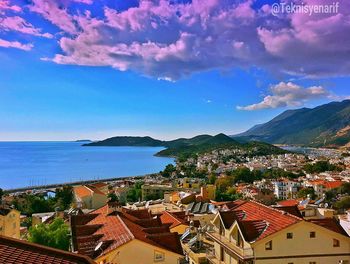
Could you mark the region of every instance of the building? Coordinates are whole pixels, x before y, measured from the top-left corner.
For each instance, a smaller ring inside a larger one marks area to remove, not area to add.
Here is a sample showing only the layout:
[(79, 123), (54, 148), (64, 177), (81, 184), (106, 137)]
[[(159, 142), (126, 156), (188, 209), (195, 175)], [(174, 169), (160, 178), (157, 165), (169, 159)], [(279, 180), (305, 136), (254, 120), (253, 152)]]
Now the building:
[(341, 215), (339, 217), (339, 222), (340, 224), (350, 237), (350, 210), (349, 210), (345, 213), (347, 214)]
[(173, 212), (165, 211), (161, 214), (160, 218), (162, 223), (165, 224), (170, 224), (169, 229), (170, 227), (170, 232), (175, 232), (182, 235), (189, 227), (192, 220), (196, 227), (199, 227), (200, 224), (198, 220), (194, 221), (193, 220), (193, 215), (187, 212), (183, 211)]
[(228, 211), (223, 211), (218, 213), (212, 222), (214, 226), (213, 230), (207, 231), (207, 236), (214, 241), (214, 249), (212, 254), (208, 255), (208, 259), (211, 263), (250, 264), (300, 264), (304, 263), (313, 264), (330, 264), (349, 263), (350, 259), (350, 238), (335, 219), (331, 218), (306, 220), (294, 214), (294, 211), (280, 209), (269, 207), (253, 201), (237, 201), (235, 206)]
[(77, 186), (73, 188), (74, 196), (77, 207), (87, 209), (95, 209), (99, 208), (103, 206), (107, 203), (107, 197), (106, 193), (105, 193), (98, 188), (91, 185), (83, 185), (81, 186)]
[(0, 235), (15, 238), (20, 238), (20, 212), (14, 209), (4, 207), (0, 207)]
[(71, 215), (72, 242), (72, 247), (74, 251), (92, 258), (99, 264), (105, 263), (114, 264), (122, 264), (153, 263), (178, 264), (183, 258), (183, 254), (178, 234), (169, 232), (169, 224), (163, 224), (158, 216), (150, 213), (147, 209), (135, 210), (131, 210), (119, 207), (116, 203), (109, 203), (109, 204), (88, 214), (82, 215)]
[(301, 187), (301, 183), (299, 182), (286, 179), (281, 179), (274, 182), (273, 181), (274, 189), (274, 193), (278, 200), (279, 199), (286, 199), (295, 198), (298, 191)]
[(171, 186), (172, 185), (152, 184), (145, 184), (141, 186), (142, 192), (142, 200), (150, 200), (163, 199), (164, 197), (164, 193), (167, 192), (172, 192), (177, 190), (178, 189)]
[(318, 197), (322, 197), (326, 192), (339, 187), (345, 182), (339, 180), (335, 181), (317, 180), (309, 180), (306, 185), (309, 186), (313, 187), (316, 196)]
[(52, 248), (32, 243), (17, 239), (1, 236), (0, 237), (0, 263), (9, 264), (11, 263), (16, 264), (24, 263), (27, 264), (57, 264), (59, 263), (64, 264), (95, 264), (95, 262), (88, 257)]

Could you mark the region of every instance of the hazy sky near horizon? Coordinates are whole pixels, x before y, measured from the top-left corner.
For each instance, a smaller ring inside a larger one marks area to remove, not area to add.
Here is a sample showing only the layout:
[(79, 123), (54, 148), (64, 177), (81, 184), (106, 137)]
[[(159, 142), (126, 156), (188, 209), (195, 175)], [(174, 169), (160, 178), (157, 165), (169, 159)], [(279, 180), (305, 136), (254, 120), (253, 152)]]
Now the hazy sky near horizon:
[[(272, 14), (271, 9), (276, 1), (192, 0), (115, 1), (99, 0), (0, 0), (0, 141), (17, 140), (53, 140), (100, 139), (117, 135), (148, 135), (162, 139), (217, 133), (235, 134), (267, 121), (285, 110), (303, 107), (313, 107), (326, 102), (342, 100), (349, 97), (350, 69), (350, 1), (339, 1), (337, 12), (325, 14), (282, 13)], [(309, 0), (303, 2), (310, 5), (331, 5), (333, 1)]]

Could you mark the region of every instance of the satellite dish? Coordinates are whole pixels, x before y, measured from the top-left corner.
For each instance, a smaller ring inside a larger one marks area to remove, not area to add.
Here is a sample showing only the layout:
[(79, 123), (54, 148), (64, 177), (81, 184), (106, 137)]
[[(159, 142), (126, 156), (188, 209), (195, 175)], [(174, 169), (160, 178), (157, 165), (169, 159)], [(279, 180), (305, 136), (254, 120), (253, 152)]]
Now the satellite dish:
[(101, 250), (101, 248), (103, 244), (102, 240), (101, 242), (98, 243), (94, 250), (94, 251), (98, 251), (100, 248)]

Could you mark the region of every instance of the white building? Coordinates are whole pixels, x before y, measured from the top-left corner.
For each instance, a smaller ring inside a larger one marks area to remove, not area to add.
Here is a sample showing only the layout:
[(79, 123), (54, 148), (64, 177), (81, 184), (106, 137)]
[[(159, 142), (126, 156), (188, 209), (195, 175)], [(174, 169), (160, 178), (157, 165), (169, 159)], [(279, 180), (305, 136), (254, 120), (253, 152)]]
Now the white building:
[(293, 181), (286, 179), (281, 179), (273, 182), (274, 188), (274, 192), (275, 196), (279, 199), (286, 199), (295, 198), (299, 188), (301, 187), (301, 183), (299, 182)]

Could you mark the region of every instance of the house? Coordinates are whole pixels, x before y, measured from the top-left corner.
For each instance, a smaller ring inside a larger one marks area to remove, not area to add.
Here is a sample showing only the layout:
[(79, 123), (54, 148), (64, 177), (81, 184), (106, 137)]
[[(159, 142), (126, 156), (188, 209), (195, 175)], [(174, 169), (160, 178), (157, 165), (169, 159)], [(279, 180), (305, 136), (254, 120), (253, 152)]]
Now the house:
[(96, 188), (103, 192), (103, 193), (108, 194), (109, 191), (108, 188), (109, 185), (107, 183), (101, 182), (95, 182), (97, 183), (93, 183), (89, 185), (92, 186), (94, 188)]
[(349, 210), (343, 215), (339, 215), (339, 222), (340, 224), (350, 237), (350, 210)]
[(2, 206), (0, 208), (0, 235), (15, 238), (20, 238), (20, 212), (14, 209), (8, 207)]
[(222, 211), (218, 213), (212, 222), (214, 226), (213, 230), (207, 231), (207, 236), (214, 241), (214, 249), (212, 253), (208, 255), (208, 260), (212, 263), (239, 264), (243, 263), (248, 264), (277, 264), (284, 263), (288, 264), (292, 263), (296, 264), (303, 263), (332, 264), (349, 263), (350, 259), (350, 238), (334, 218), (317, 219), (307, 220), (297, 216), (292, 211), (269, 207), (254, 201), (242, 201), (228, 211)]
[(160, 217), (162, 223), (165, 224), (170, 224), (169, 229), (170, 227), (170, 232), (176, 232), (181, 235), (186, 231), (190, 225), (190, 224), (192, 220), (196, 227), (199, 227), (200, 224), (198, 220), (194, 221), (193, 220), (193, 215), (188, 213), (189, 212), (181, 211), (175, 212), (163, 211)]
[(345, 182), (338, 180), (333, 181), (319, 180), (310, 180), (312, 181), (308, 181), (307, 184), (308, 186), (312, 186), (315, 191), (316, 196), (318, 197), (322, 197), (326, 192), (339, 187)]
[(66, 264), (97, 264), (88, 257), (77, 254), (72, 253), (65, 251), (52, 248), (21, 240), (7, 237), (3, 236), (0, 236), (0, 263), (8, 264), (13, 263), (20, 264), (18, 263), (33, 264), (55, 264), (59, 263)]
[(178, 234), (170, 232), (169, 228), (170, 224), (163, 224), (158, 216), (150, 213), (147, 209), (133, 210), (123, 208), (115, 203), (108, 203), (108, 204), (88, 214), (71, 216), (72, 246), (73, 250), (79, 253), (93, 258), (98, 264), (107, 263), (129, 264), (130, 263), (152, 263), (156, 262), (168, 264), (177, 264), (183, 258), (183, 254)]
[(91, 185), (84, 185), (80, 186), (75, 186), (73, 189), (74, 196), (77, 207), (87, 209), (96, 209), (105, 205), (107, 201), (107, 197), (106, 193), (105, 193), (98, 188)]

